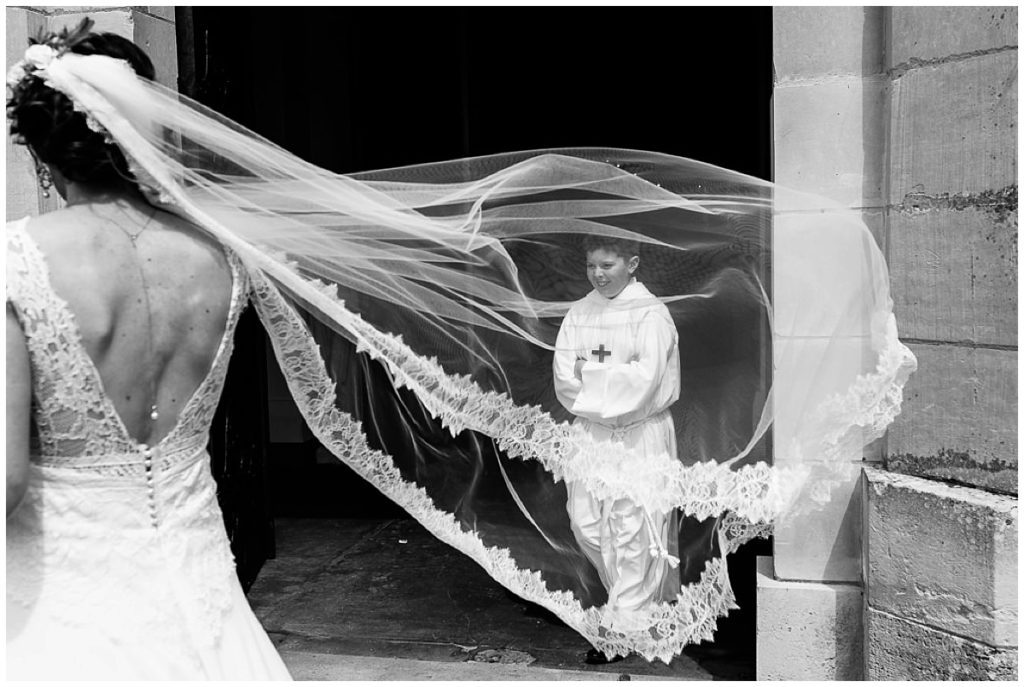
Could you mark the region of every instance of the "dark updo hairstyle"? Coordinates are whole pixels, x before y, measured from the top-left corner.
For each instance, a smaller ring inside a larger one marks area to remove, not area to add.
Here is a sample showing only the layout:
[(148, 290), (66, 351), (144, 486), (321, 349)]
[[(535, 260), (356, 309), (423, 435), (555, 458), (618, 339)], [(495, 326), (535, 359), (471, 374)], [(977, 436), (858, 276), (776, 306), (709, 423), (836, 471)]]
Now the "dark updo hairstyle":
[[(84, 114), (75, 110), (71, 101), (67, 96), (45, 84), (42, 79), (30, 73), (11, 89), (7, 105), (7, 116), (10, 123), (10, 133), (16, 143), (26, 145), (36, 160), (45, 163), (58, 171), (68, 180), (104, 188), (138, 188), (123, 154), (116, 144), (106, 142), (104, 134), (90, 129)], [(92, 21), (86, 18), (76, 29), (30, 39), (30, 44), (43, 43), (80, 55), (103, 55), (126, 61), (140, 77), (153, 81), (155, 70), (149, 57), (134, 43), (116, 34), (91, 32)]]

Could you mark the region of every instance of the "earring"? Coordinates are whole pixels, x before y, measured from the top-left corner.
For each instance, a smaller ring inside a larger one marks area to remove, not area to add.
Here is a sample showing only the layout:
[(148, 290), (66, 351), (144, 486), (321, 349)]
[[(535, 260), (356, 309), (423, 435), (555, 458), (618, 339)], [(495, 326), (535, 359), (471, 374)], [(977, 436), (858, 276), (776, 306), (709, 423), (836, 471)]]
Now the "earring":
[(49, 190), (53, 185), (53, 181), (51, 173), (48, 167), (43, 164), (39, 164), (36, 168), (37, 179), (44, 198), (49, 198), (50, 196)]

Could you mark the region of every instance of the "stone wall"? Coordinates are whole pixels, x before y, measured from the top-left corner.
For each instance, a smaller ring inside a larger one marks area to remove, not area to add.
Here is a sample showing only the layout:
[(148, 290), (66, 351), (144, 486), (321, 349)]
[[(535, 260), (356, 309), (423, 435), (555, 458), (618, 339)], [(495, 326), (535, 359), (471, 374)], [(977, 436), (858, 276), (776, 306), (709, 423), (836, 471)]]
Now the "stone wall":
[[(882, 444), (868, 454), (863, 484), (836, 498), (821, 522), (782, 521), (777, 528), (773, 562), (759, 571), (758, 677), (781, 679), (1006, 679), (1016, 677), (1017, 305), (1017, 10), (1009, 7), (781, 7), (774, 10), (775, 103), (775, 181), (823, 195), (860, 210), (888, 259), (899, 332), (918, 357), (919, 368), (906, 387), (903, 411)], [(848, 554), (850, 542), (863, 543), (863, 557)], [(851, 609), (851, 599), (859, 603), (863, 588), (862, 615)], [(863, 633), (849, 630), (854, 615)], [(863, 655), (863, 671), (849, 667)]]
[(1017, 9), (1012, 7), (895, 7), (887, 9), (887, 76), (892, 85), (888, 112), (885, 244), (901, 337), (918, 356), (919, 368), (906, 387), (903, 412), (889, 432), (881, 469), (865, 471), (865, 676), (871, 679), (1014, 679), (1017, 674)]
[(968, 7), (892, 8), (889, 76), (893, 83), (889, 125), (888, 256), (900, 334), (920, 359), (919, 370), (909, 383), (902, 413), (890, 432), (885, 461), (887, 469), (1016, 494), (1017, 490), (1017, 47), (1017, 8)]
[[(77, 25), (86, 15), (95, 21), (94, 30), (112, 32), (133, 40), (149, 54), (155, 66), (157, 81), (172, 88), (177, 88), (178, 65), (174, 7), (164, 6), (114, 7), (75, 6), (71, 7), (53, 7), (24, 6), (6, 8), (6, 70), (21, 58), (28, 43), (28, 39), (41, 31), (49, 31)], [(29, 215), (35, 215), (60, 207), (61, 201), (53, 191), (48, 198), (44, 198), (37, 184), (34, 165), (25, 147), (11, 144), (10, 138), (6, 137), (7, 154), (6, 175), (6, 216), (9, 221)]]

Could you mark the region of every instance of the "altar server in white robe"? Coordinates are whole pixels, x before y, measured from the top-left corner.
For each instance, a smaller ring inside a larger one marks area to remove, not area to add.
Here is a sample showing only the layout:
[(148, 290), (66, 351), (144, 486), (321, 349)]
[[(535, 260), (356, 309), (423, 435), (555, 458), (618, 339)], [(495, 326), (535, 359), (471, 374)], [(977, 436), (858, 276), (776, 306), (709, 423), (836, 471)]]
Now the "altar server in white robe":
[[(667, 308), (634, 276), (639, 266), (638, 246), (632, 241), (586, 243), (586, 270), (593, 290), (571, 306), (560, 328), (553, 365), (555, 389), (559, 400), (595, 438), (618, 441), (647, 455), (677, 455), (674, 423), (668, 408), (680, 397), (678, 334)], [(668, 554), (676, 553), (675, 537), (669, 535), (675, 519), (672, 515), (646, 511), (628, 499), (596, 499), (579, 483), (568, 483), (568, 512), (575, 537), (599, 573), (609, 593), (605, 616), (609, 628), (627, 622), (631, 613), (653, 602), (672, 600), (678, 590), (678, 573), (670, 566)], [(592, 650), (587, 662), (600, 662), (599, 656)]]

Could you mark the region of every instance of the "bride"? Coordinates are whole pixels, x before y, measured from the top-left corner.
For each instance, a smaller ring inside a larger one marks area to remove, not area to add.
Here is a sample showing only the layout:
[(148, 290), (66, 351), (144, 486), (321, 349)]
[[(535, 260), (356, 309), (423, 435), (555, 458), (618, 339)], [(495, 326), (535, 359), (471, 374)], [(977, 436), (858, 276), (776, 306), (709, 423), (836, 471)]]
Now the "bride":
[[(767, 535), (779, 515), (822, 507), (833, 485), (846, 481), (862, 446), (882, 434), (897, 412), (914, 359), (897, 337), (884, 262), (865, 225), (838, 207), (723, 169), (657, 153), (604, 149), (532, 151), (343, 176), (310, 165), (185, 97), (151, 82), (152, 65), (136, 46), (113, 35), (89, 33), (89, 22), (34, 43), (8, 75), (11, 133), (32, 151), (44, 189), (51, 185), (69, 202), (66, 209), (7, 225), (7, 253), (7, 659), (10, 678), (277, 679), (288, 673), (246, 603), (234, 573), (205, 449), (240, 309), (255, 306), (298, 409), (319, 441), (436, 536), (478, 562), (490, 576), (519, 596), (550, 609), (602, 653), (671, 660), (686, 644), (711, 639), (719, 617), (734, 606), (725, 556), (751, 537)], [(635, 241), (643, 257), (645, 286), (664, 304), (679, 334), (681, 395), (672, 408), (678, 454), (643, 454), (575, 426), (554, 395), (550, 372), (561, 318), (591, 288), (579, 268), (584, 242), (595, 236)], [(625, 614), (608, 608), (609, 591), (574, 539), (566, 511), (567, 484), (603, 500), (624, 499), (676, 523), (654, 550), (679, 571), (675, 596)]]
[[(12, 133), (33, 152), (44, 189), (52, 187), (67, 201), (67, 208), (7, 226), (7, 678), (287, 679), (287, 670), (247, 603), (237, 579), (205, 450), (209, 428), (224, 381), (234, 328), (247, 299), (249, 283), (239, 260), (192, 224), (149, 203), (134, 182), (119, 148), (88, 127), (69, 99), (36, 77), (16, 82), (8, 109)], [(131, 42), (112, 34), (77, 34), (62, 41), (74, 55), (101, 55), (127, 61), (140, 77), (153, 79), (151, 60)]]

